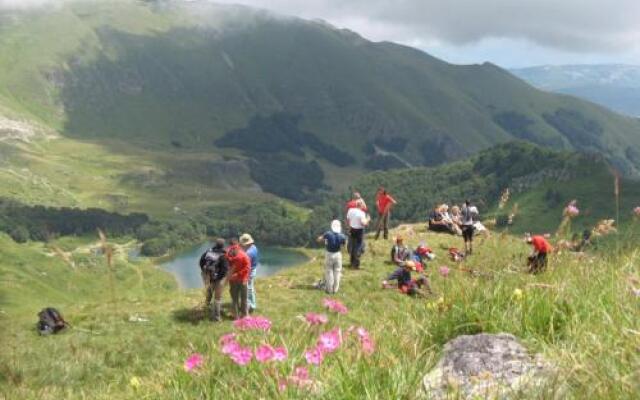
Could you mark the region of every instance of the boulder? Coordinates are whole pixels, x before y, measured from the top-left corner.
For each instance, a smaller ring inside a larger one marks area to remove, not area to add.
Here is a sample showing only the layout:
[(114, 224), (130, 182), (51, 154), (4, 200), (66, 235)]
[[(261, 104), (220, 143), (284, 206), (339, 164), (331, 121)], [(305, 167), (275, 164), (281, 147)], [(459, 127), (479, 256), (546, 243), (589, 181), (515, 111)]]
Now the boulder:
[(434, 369), (423, 378), (423, 386), (419, 397), (429, 399), (448, 399), (452, 398), (469, 399), (513, 399), (525, 397), (535, 397), (548, 387), (553, 374), (553, 368), (539, 355), (531, 356), (513, 335), (501, 333), (501, 334), (462, 335), (445, 344), (443, 356)]

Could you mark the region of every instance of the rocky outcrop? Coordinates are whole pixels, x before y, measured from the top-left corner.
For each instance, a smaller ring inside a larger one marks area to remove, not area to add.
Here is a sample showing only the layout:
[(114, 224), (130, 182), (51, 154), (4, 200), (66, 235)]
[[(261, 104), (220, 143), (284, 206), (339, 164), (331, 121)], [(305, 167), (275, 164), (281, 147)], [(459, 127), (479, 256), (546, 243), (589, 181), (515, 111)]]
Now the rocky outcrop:
[(424, 377), (420, 397), (427, 399), (447, 399), (451, 398), (470, 399), (515, 399), (533, 397), (549, 387), (553, 369), (540, 355), (531, 356), (512, 334), (478, 334), (460, 336), (452, 340), (445, 345), (443, 356), (435, 368)]

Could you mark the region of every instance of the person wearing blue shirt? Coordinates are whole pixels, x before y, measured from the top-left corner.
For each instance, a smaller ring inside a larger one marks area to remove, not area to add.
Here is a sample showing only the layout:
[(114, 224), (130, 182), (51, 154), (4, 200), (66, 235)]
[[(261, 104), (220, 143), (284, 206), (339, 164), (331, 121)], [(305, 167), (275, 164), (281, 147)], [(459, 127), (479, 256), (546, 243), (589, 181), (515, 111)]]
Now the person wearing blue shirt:
[(342, 267), (342, 257), (341, 248), (346, 244), (346, 236), (342, 232), (341, 224), (339, 220), (333, 220), (331, 223), (330, 230), (317, 238), (317, 241), (321, 243), (324, 242), (326, 251), (325, 256), (325, 289), (328, 294), (334, 294), (338, 291), (340, 283)]
[(251, 235), (247, 233), (240, 236), (239, 241), (245, 252), (249, 257), (251, 261), (251, 268), (248, 285), (247, 286), (247, 301), (249, 309), (249, 312), (253, 312), (257, 307), (255, 284), (255, 280), (259, 263), (259, 251), (255, 244)]

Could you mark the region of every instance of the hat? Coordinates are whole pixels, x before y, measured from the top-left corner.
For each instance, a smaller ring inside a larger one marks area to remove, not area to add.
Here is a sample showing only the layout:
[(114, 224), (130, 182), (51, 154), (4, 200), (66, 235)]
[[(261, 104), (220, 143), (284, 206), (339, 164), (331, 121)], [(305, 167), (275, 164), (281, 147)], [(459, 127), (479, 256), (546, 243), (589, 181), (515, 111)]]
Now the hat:
[(413, 261), (406, 261), (404, 266), (414, 271), (416, 270), (416, 263)]
[(331, 223), (330, 227), (332, 232), (337, 233), (341, 233), (342, 229), (341, 228), (341, 222), (338, 220), (333, 220)]
[(246, 246), (254, 243), (254, 241), (251, 235), (247, 233), (241, 235), (239, 239), (240, 244), (244, 246)]

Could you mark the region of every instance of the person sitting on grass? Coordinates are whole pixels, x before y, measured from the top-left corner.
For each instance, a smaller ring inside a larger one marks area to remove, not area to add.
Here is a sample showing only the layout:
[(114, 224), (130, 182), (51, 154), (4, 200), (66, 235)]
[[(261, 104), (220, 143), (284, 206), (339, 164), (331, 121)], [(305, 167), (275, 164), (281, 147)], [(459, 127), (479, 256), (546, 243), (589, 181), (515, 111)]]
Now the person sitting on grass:
[(392, 247), (391, 254), (391, 262), (399, 266), (403, 266), (405, 261), (409, 260), (411, 256), (411, 251), (408, 247), (404, 245), (403, 238), (400, 236), (396, 236), (396, 244)]
[(425, 270), (428, 262), (432, 260), (436, 257), (431, 248), (428, 247), (424, 244), (420, 244), (413, 252), (411, 256), (411, 260), (417, 263), (420, 263)]
[(545, 271), (547, 264), (547, 256), (553, 249), (547, 240), (541, 235), (533, 235), (527, 234), (525, 238), (526, 242), (532, 245), (533, 251), (528, 257), (529, 273), (536, 274)]
[(384, 289), (393, 287), (390, 281), (397, 280), (397, 288), (403, 293), (412, 296), (424, 297), (426, 295), (422, 288), (424, 287), (427, 292), (431, 293), (430, 285), (426, 276), (422, 275), (417, 279), (412, 279), (411, 274), (412, 271), (424, 272), (421, 266), (419, 271), (417, 265), (414, 261), (409, 260), (404, 263), (404, 266), (398, 268), (387, 277), (387, 279), (382, 282), (382, 287)]
[(248, 316), (248, 285), (251, 268), (251, 260), (239, 244), (237, 239), (231, 239), (231, 245), (227, 250), (227, 256), (230, 268), (229, 275), (230, 294), (232, 301), (232, 312), (234, 320)]
[(445, 217), (443, 213), (444, 210), (442, 206), (438, 206), (429, 214), (428, 225), (428, 229), (435, 232), (443, 232), (452, 234), (456, 234), (455, 233), (452, 222), (445, 220)]

